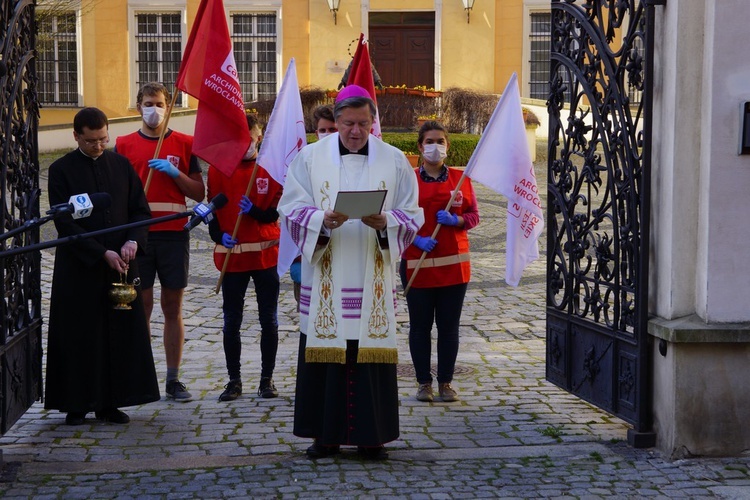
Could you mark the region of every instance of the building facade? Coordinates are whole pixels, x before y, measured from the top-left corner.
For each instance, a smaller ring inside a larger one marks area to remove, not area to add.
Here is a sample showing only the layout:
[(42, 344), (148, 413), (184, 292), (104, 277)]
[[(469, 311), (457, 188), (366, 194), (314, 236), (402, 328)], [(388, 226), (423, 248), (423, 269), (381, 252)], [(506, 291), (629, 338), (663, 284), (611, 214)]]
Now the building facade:
[[(334, 13), (326, 0), (223, 0), (246, 103), (275, 96), (290, 58), (295, 58), (300, 85), (336, 89), (353, 55), (360, 32), (369, 40), (372, 60), (385, 86), (421, 86), (438, 89), (456, 87), (500, 93), (513, 71), (520, 75), (522, 97), (546, 99), (549, 62), (549, 0), (477, 0), (471, 10), (465, 9), (463, 0), (342, 0)], [(40, 0), (38, 8), (39, 27), (38, 64), (42, 126), (69, 124), (76, 111), (84, 106), (98, 106), (111, 118), (134, 116), (137, 88), (145, 81), (160, 81), (172, 87), (200, 0)], [(177, 107), (187, 109), (196, 107), (195, 99), (180, 96)]]

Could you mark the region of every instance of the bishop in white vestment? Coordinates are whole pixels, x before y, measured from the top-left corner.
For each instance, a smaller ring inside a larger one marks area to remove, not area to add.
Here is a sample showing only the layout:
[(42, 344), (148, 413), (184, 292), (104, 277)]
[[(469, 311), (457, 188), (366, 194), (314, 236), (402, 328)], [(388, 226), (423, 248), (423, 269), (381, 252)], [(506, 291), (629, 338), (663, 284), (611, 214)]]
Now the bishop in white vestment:
[[(369, 134), (375, 112), (374, 104), (362, 87), (350, 86), (341, 91), (333, 112), (339, 132), (303, 148), (290, 166), (278, 209), (282, 220), (302, 254), (302, 282), (300, 302), (300, 344), (295, 405), (294, 435), (316, 439), (307, 452), (312, 459), (337, 453), (340, 445), (354, 445), (365, 458), (381, 459), (387, 457), (383, 445), (399, 436), (396, 369), (395, 268), (404, 249), (410, 244), (424, 221), (422, 210), (418, 205), (418, 188), (414, 174), (403, 153)], [(385, 202), (381, 212), (355, 220), (333, 210), (339, 191), (363, 191), (386, 190)]]

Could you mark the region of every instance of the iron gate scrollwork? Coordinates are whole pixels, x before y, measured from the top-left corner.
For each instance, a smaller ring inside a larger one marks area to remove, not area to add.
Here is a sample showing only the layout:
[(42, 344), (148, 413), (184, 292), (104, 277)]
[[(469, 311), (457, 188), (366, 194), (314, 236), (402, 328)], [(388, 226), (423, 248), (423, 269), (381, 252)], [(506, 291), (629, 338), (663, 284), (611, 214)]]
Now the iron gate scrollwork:
[[(0, 37), (0, 123), (0, 166), (2, 170), (0, 185), (2, 234), (18, 228), (39, 217), (39, 170), (37, 140), (38, 114), (34, 47), (36, 34), (34, 15), (35, 5), (34, 0), (0, 0), (0, 15), (2, 22)], [(0, 433), (4, 434), (33, 403), (40, 398), (42, 392), (41, 279), (41, 260), (39, 252), (29, 252), (6, 258), (0, 257), (2, 276), (0, 280), (0, 317), (2, 322), (0, 326)], [(0, 241), (0, 250), (37, 243), (39, 239), (39, 229), (31, 229)]]
[(653, 44), (653, 2), (634, 0), (552, 0), (549, 110), (547, 309), (547, 379), (562, 388), (614, 414), (635, 426), (628, 439), (635, 446), (653, 446), (650, 388), (649, 340), (647, 330), (650, 135)]

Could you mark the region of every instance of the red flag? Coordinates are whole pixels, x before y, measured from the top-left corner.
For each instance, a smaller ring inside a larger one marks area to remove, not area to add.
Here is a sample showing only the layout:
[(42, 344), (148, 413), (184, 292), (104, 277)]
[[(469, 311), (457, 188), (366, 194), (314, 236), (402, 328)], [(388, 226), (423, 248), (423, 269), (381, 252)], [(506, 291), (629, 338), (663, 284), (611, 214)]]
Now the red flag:
[(246, 119), (244, 104), (222, 0), (202, 0), (200, 4), (182, 60), (176, 83), (177, 88), (199, 99), (194, 136), (193, 153), (226, 174), (231, 175), (246, 151), (251, 141)]
[[(359, 41), (352, 63), (347, 82), (347, 85), (355, 84), (367, 90), (376, 105), (377, 111), (377, 102), (373, 77), (372, 74), (372, 67), (367, 42), (364, 41), (364, 34), (361, 34)], [(376, 116), (371, 133), (377, 137), (382, 137), (379, 118), (379, 113), (376, 112)]]

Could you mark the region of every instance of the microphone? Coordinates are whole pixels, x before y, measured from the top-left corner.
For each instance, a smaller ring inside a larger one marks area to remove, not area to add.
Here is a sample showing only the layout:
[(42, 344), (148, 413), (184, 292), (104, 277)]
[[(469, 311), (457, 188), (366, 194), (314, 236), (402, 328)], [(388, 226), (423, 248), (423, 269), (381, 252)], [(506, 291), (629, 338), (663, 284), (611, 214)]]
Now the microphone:
[(50, 207), (46, 214), (56, 218), (65, 214), (71, 214), (73, 219), (78, 219), (90, 216), (94, 209), (106, 209), (111, 206), (112, 200), (109, 193), (103, 192), (101, 193), (94, 193), (89, 196), (86, 192), (81, 194), (71, 196), (68, 203), (58, 204)]
[(184, 226), (184, 230), (190, 231), (202, 222), (207, 223), (213, 219), (213, 213), (217, 210), (225, 206), (228, 201), (227, 197), (222, 193), (218, 193), (208, 205), (201, 203), (197, 204), (193, 209), (194, 214), (188, 222)]

